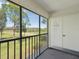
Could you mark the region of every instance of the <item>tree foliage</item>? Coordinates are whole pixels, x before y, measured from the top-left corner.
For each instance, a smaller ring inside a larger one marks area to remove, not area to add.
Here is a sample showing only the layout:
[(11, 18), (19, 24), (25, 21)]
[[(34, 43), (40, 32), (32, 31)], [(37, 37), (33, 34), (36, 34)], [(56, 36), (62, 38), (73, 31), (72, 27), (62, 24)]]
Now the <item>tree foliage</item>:
[(5, 29), (7, 19), (6, 18), (5, 10), (4, 9), (0, 9), (0, 28), (1, 36), (2, 38), (2, 34), (4, 27)]
[(22, 31), (25, 33), (27, 31), (26, 26), (30, 26), (31, 25), (27, 14), (26, 12), (22, 11)]
[[(14, 25), (13, 26), (13, 33), (14, 31), (13, 35), (15, 36), (15, 32), (17, 29), (17, 32), (20, 28), (20, 8), (17, 6), (11, 3), (7, 3), (6, 1), (5, 4), (3, 0), (2, 2), (4, 3), (0, 5), (2, 5), (2, 8), (0, 10), (0, 31), (3, 32), (1, 31), (5, 28), (7, 20), (8, 19), (10, 19), (10, 22), (11, 20)], [(22, 12), (22, 31), (25, 32), (26, 32), (26, 25), (30, 25), (30, 23), (27, 13), (26, 14), (23, 10)]]
[(6, 23), (6, 16), (3, 10), (0, 10), (0, 29), (3, 29), (5, 27)]

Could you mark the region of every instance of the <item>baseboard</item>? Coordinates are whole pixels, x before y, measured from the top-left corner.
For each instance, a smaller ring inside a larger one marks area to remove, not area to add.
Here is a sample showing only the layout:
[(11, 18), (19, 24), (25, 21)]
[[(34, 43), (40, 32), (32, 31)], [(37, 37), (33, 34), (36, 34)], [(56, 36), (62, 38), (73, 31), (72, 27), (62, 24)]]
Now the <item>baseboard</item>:
[(68, 54), (74, 55), (78, 57), (79, 57), (79, 51), (76, 51), (64, 48), (53, 46), (54, 47), (49, 47), (49, 49), (52, 49), (60, 51)]

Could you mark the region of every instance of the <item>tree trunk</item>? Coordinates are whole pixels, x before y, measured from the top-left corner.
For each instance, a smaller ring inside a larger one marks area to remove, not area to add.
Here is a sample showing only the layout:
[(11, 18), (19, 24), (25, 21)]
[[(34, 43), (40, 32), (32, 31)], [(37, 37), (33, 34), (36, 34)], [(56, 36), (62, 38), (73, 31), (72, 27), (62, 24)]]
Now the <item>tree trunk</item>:
[(15, 36), (15, 24), (14, 22), (13, 34), (14, 38)]
[(1, 28), (0, 30), (0, 39), (1, 37)]
[(1, 40), (2, 38), (2, 33), (3, 31), (1, 29)]
[(1, 39), (2, 37), (2, 30), (1, 32)]

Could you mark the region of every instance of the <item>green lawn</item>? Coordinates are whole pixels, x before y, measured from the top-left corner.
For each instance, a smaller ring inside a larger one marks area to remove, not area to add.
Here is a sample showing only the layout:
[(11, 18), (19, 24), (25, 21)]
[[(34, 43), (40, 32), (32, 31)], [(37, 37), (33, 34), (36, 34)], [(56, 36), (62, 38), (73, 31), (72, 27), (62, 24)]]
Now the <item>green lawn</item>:
[[(7, 31), (3, 31), (2, 38), (15, 38), (20, 36), (20, 33), (19, 32), (15, 32), (15, 36), (13, 35), (13, 31), (11, 30), (5, 30)], [(26, 36), (35, 35), (39, 33), (40, 32), (25, 32), (27, 33), (22, 32), (22, 36)], [(0, 37), (1, 39), (1, 35), (0, 33)]]
[[(2, 43), (1, 46), (1, 59), (7, 59), (7, 43)], [(10, 42), (9, 45), (9, 59), (14, 59), (14, 42)], [(16, 42), (16, 59), (21, 59), (19, 58), (20, 56), (20, 44), (18, 39)], [(4, 33), (3, 31), (3, 36), (1, 37), (8, 37), (6, 38), (12, 37), (13, 37), (13, 36), (12, 32), (5, 31)], [(22, 58), (24, 59), (25, 57), (25, 42), (23, 38), (22, 43)], [(31, 40), (32, 40), (31, 38), (30, 43), (30, 52), (31, 50), (30, 54), (34, 53), (32, 52), (34, 49), (37, 50), (33, 47), (37, 47), (37, 44), (35, 44), (35, 46), (33, 41), (33, 44)], [(34, 35), (36, 35), (38, 33), (36, 32), (37, 33), (33, 32), (28, 32), (26, 33), (25, 33), (27, 36)], [(29, 51), (28, 53), (29, 50), (28, 45), (29, 47), (28, 40), (27, 38), (27, 42), (26, 46), (27, 44), (26, 48), (26, 52), (27, 56), (26, 56), (27, 58)], [(41, 46), (45, 46), (46, 42), (45, 40), (42, 41), (41, 39)], [(19, 37), (19, 33), (16, 33), (16, 37)], [(25, 35), (24, 34), (24, 33), (21, 34)], [(37, 41), (35, 42), (37, 43)]]
[[(19, 32), (15, 32), (15, 36), (12, 34), (14, 34), (13, 30), (4, 30), (2, 33), (2, 37), (1, 36), (1, 31), (0, 34), (0, 38), (5, 38), (9, 39), (7, 38), (15, 38), (20, 36), (20, 33)], [(30, 32), (24, 32), (26, 33), (22, 32), (22, 36), (26, 36), (35, 35), (39, 34), (38, 30), (36, 33), (36, 31), (32, 31)], [(47, 30), (41, 30), (40, 34), (41, 33), (42, 34), (47, 32)]]
[[(7, 43), (2, 43), (1, 46), (1, 59), (6, 59), (7, 57)], [(9, 56), (10, 54), (9, 58), (11, 59), (14, 59), (14, 42), (10, 42), (9, 45)], [(16, 41), (16, 59), (19, 59), (20, 55), (19, 57), (20, 49), (20, 45), (19, 41)], [(25, 55), (25, 41), (23, 41), (22, 44), (22, 58), (24, 59)], [(29, 46), (27, 41), (26, 51), (27, 50), (28, 51), (29, 50), (28, 46)], [(27, 54), (29, 53), (27, 52), (26, 52)], [(31, 43), (31, 45), (32, 45), (32, 44)], [(31, 49), (32, 49), (32, 48), (31, 47)]]
[[(7, 43), (3, 43), (1, 44), (1, 59), (7, 59)], [(14, 59), (14, 42), (11, 42), (9, 43), (9, 57), (10, 59)], [(19, 41), (16, 41), (16, 59), (19, 59), (20, 56), (19, 53), (20, 53), (20, 44)], [(24, 59), (25, 58), (25, 41), (22, 42), (22, 57)], [(26, 53), (28, 54), (29, 52), (28, 51), (29, 51), (29, 48), (28, 47), (29, 45), (28, 45), (28, 41), (27, 41), (27, 46), (26, 46), (26, 49), (27, 50)], [(30, 44), (32, 46), (30, 47), (30, 51), (32, 51), (32, 49), (34, 50), (34, 44), (33, 45), (32, 44)], [(41, 42), (41, 45), (45, 44), (45, 42), (43, 41)], [(32, 54), (33, 52), (29, 53)], [(36, 46), (37, 47), (37, 46)], [(33, 48), (32, 48), (33, 47)], [(28, 56), (28, 55), (27, 56)]]

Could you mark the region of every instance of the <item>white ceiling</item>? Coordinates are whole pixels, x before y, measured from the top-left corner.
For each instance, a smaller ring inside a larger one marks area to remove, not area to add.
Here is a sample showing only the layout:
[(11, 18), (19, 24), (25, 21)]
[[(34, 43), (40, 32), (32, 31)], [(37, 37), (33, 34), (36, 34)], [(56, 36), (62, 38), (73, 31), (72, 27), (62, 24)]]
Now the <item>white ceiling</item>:
[(75, 7), (79, 8), (79, 0), (35, 0), (36, 2), (49, 12), (55, 12), (64, 10), (70, 8), (74, 9), (74, 7)]

